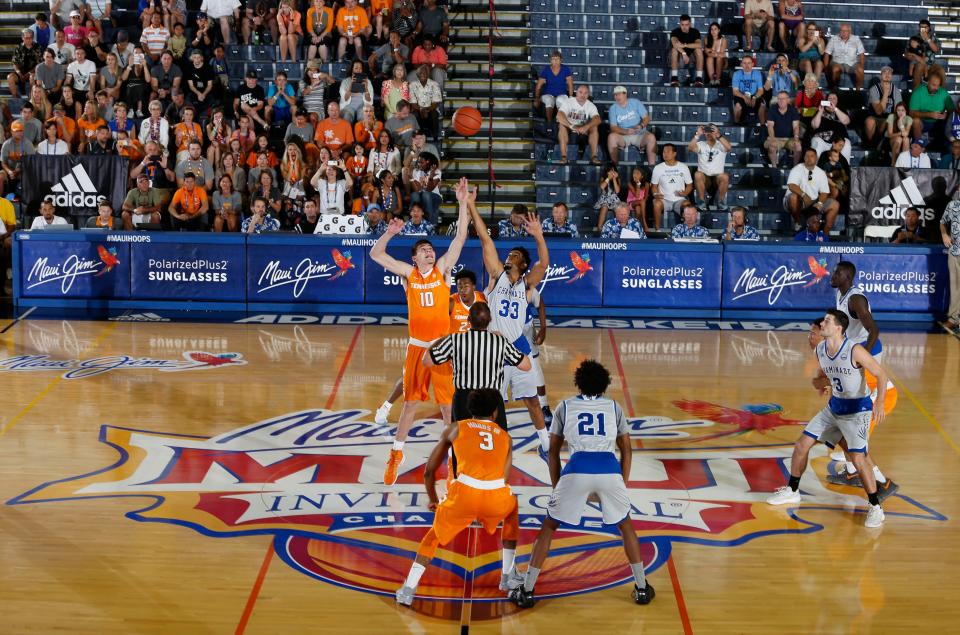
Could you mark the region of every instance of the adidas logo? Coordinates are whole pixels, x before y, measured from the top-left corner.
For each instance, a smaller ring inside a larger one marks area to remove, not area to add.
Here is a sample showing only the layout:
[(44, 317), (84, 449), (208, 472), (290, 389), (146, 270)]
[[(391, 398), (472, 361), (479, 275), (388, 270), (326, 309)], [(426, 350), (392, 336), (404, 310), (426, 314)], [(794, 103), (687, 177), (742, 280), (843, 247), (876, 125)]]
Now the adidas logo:
[(97, 188), (92, 182), (82, 165), (78, 164), (56, 184), (52, 186), (51, 193), (43, 199), (59, 207), (90, 208), (96, 209), (102, 200), (106, 200), (106, 196), (100, 195)]
[(878, 201), (879, 205), (871, 209), (871, 216), (875, 219), (881, 219), (902, 221), (907, 208), (914, 207), (919, 211), (921, 224), (935, 219), (935, 211), (928, 207), (913, 177), (908, 177)]
[(162, 317), (154, 313), (143, 313), (127, 314), (108, 318), (109, 321), (130, 322), (167, 322), (171, 319)]

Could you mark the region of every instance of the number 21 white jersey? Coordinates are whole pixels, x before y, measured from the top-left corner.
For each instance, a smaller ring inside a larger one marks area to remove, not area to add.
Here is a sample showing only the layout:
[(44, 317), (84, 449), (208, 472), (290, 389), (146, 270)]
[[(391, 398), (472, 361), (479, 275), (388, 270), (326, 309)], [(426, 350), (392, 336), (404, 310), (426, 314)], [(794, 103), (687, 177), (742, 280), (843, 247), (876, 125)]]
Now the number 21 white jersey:
[(616, 440), (618, 436), (629, 433), (628, 423), (621, 407), (611, 399), (603, 397), (594, 398), (581, 396), (563, 400), (555, 409), (553, 422), (550, 430), (552, 434), (559, 435), (565, 439), (572, 454), (578, 452), (614, 452), (616, 448)]

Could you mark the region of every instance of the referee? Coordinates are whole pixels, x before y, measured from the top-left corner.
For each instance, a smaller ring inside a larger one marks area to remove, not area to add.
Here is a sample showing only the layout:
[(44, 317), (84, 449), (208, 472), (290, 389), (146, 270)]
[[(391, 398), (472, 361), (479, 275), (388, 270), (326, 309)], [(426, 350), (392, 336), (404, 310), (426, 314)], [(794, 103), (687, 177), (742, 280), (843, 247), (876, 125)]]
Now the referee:
[[(486, 330), (491, 320), (490, 307), (484, 302), (476, 301), (469, 310), (470, 330), (445, 336), (433, 344), (423, 359), (423, 364), (427, 367), (452, 361), (454, 391), (452, 407), (452, 422), (471, 417), (466, 404), (470, 391), (480, 389), (493, 389), (500, 393), (503, 381), (503, 370), (505, 365), (517, 366), (521, 370), (530, 370), (532, 361), (503, 336)], [(501, 397), (497, 412), (496, 422), (506, 431), (507, 427), (505, 407)]]

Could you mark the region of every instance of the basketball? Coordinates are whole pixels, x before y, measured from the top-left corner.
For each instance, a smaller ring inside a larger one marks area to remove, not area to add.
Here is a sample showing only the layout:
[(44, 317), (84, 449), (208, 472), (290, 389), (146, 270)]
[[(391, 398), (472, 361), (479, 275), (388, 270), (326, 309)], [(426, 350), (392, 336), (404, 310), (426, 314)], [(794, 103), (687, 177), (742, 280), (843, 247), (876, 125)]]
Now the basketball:
[(452, 121), (454, 129), (460, 134), (467, 137), (473, 136), (479, 131), (483, 123), (483, 118), (480, 112), (476, 108), (469, 106), (463, 106), (454, 113)]

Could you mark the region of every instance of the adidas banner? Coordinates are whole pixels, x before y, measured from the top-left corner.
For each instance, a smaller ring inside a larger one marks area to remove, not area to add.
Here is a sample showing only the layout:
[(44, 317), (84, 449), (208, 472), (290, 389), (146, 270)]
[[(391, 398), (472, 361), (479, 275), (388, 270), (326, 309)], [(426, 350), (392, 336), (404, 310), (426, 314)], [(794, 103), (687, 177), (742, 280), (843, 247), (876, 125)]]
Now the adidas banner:
[(925, 169), (906, 170), (882, 167), (864, 167), (853, 169), (851, 184), (850, 211), (865, 213), (867, 225), (902, 225), (906, 208), (913, 207), (918, 209), (924, 234), (932, 237), (939, 234), (938, 225), (946, 205), (953, 197), (960, 181), (956, 171)]
[(22, 181), (23, 202), (28, 208), (35, 209), (44, 200), (49, 200), (56, 206), (58, 214), (64, 216), (93, 216), (97, 214), (97, 207), (102, 200), (108, 200), (118, 213), (127, 191), (127, 179), (129, 172), (129, 159), (117, 156), (81, 156), (65, 155), (59, 156), (31, 155), (24, 157)]

